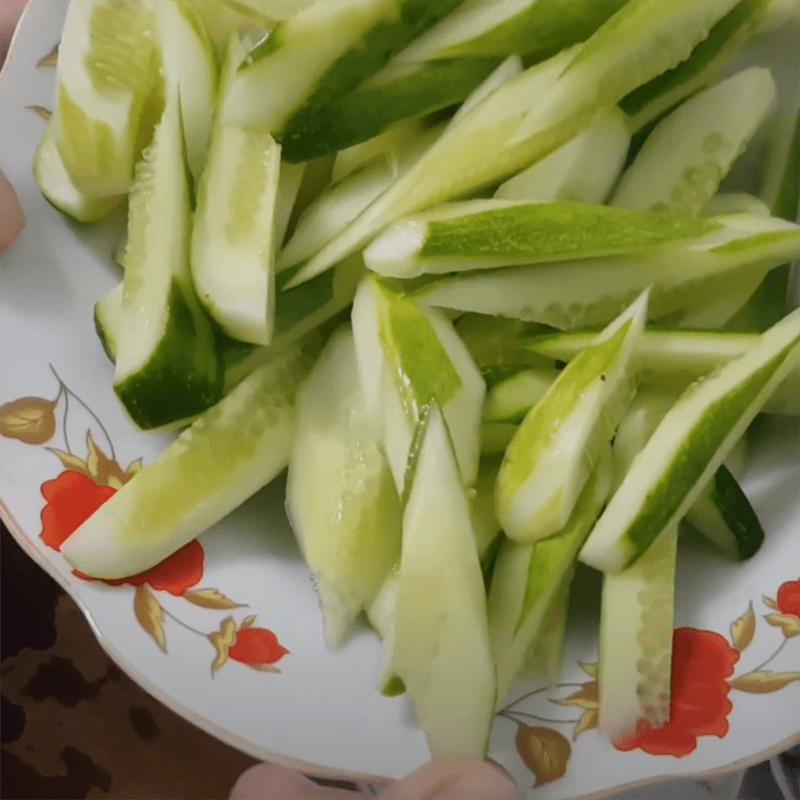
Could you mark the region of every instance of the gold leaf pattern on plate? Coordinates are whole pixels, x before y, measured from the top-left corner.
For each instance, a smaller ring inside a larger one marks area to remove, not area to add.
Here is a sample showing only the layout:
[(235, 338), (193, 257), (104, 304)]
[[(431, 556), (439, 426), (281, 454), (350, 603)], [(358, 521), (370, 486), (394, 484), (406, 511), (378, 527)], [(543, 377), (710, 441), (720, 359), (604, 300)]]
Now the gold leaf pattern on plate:
[(217, 656), (212, 664), (212, 677), (225, 664), (228, 659), (228, 653), (230, 648), (236, 640), (237, 631), (235, 621), (231, 615), (222, 621), (219, 631), (208, 634), (208, 638), (211, 642), (217, 652)]
[(536, 778), (535, 787), (561, 778), (565, 773), (571, 753), (571, 746), (568, 740), (559, 732), (553, 729), (544, 727), (532, 727), (520, 723), (516, 738), (516, 747), (522, 759)]
[(772, 626), (781, 628), (783, 633), (786, 638), (790, 638), (795, 636), (800, 635), (800, 618), (790, 614), (774, 613), (765, 616), (766, 621)]
[(59, 43), (57, 43), (46, 56), (43, 57), (37, 64), (37, 68), (52, 67), (57, 66), (58, 60)]
[(8, 402), (0, 406), (0, 435), (18, 440), (31, 445), (41, 445), (48, 441), (55, 433), (56, 425), (55, 412), (55, 402), (42, 398), (30, 396)]
[(765, 669), (748, 673), (729, 681), (729, 686), (734, 689), (754, 694), (769, 693), (779, 690), (791, 683), (800, 680), (800, 672), (772, 672)]
[(125, 470), (114, 460), (108, 457), (96, 443), (92, 436), (91, 431), (87, 431), (87, 451), (86, 468), (90, 477), (98, 484), (109, 485), (116, 489), (120, 488), (132, 478), (141, 466), (141, 459), (131, 465), (136, 465), (135, 470), (131, 472), (131, 467)]
[(755, 632), (756, 619), (751, 600), (751, 602), (746, 612), (732, 623), (730, 629), (731, 637), (734, 648), (740, 652), (746, 649), (751, 642)]
[(167, 645), (165, 632), (163, 626), (163, 611), (155, 597), (145, 584), (137, 587), (134, 599), (134, 610), (136, 618), (141, 626), (156, 642), (163, 652), (167, 653)]
[(592, 708), (586, 710), (578, 722), (573, 732), (573, 740), (577, 739), (578, 735), (588, 730), (594, 729), (598, 726), (599, 708)]
[(85, 461), (70, 453), (54, 448), (46, 448), (51, 452), (57, 456), (66, 470), (76, 471), (82, 473), (87, 477), (91, 477), (87, 465)]
[(26, 106), (27, 110), (32, 110), (39, 116), (46, 121), (48, 122), (52, 115), (52, 111), (42, 106), (36, 105)]
[(580, 690), (565, 698), (561, 699), (551, 700), (556, 704), (568, 706), (576, 706), (588, 710), (598, 709), (599, 705), (599, 688), (598, 681), (594, 680), (583, 685)]
[(208, 588), (185, 592), (183, 596), (190, 602), (203, 608), (216, 609), (231, 609), (245, 606), (234, 601), (215, 588)]
[(256, 619), (256, 615), (248, 615), (242, 622), (240, 626), (240, 630), (245, 629), (251, 627), (254, 623)]
[(778, 610), (777, 602), (773, 599), (765, 595), (762, 595), (762, 599), (765, 605), (769, 607), (774, 610)]
[(273, 665), (265, 663), (261, 664), (253, 663), (249, 663), (245, 665), (259, 672), (265, 672), (269, 673), (280, 674), (281, 670)]
[(598, 678), (598, 663), (592, 663), (578, 662), (579, 667), (588, 675), (593, 678)]

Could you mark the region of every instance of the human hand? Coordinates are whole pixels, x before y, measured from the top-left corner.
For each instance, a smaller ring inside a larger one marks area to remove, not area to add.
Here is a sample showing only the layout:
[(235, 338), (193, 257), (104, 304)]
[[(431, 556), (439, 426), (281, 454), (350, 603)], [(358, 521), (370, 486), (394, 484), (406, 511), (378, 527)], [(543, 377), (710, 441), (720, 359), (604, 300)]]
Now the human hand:
[[(379, 796), (385, 800), (520, 800), (520, 791), (502, 771), (488, 762), (466, 759), (449, 759), (430, 762), (403, 779), (390, 784)], [(229, 800), (351, 800), (362, 795), (353, 792), (319, 786), (295, 771), (269, 764), (261, 764), (243, 773), (232, 790)]]
[[(22, 230), (25, 223), (24, 216), (13, 188), (0, 169), (0, 256), (4, 253), (16, 239)], [(18, 19), (27, 0), (1, 0), (0, 5), (0, 66), (2, 64), (8, 49)]]

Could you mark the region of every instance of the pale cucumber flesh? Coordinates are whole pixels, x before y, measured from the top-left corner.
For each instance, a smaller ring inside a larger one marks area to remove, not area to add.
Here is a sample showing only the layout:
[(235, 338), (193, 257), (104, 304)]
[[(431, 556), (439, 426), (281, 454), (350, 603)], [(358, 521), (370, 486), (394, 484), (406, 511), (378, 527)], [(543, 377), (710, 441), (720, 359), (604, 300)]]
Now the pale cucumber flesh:
[(156, 460), (146, 465), (73, 534), (62, 547), (62, 553), (74, 568), (98, 578), (117, 579), (149, 569), (221, 519), (287, 467), (294, 431), (294, 400), (297, 387), (312, 365), (309, 353), (297, 346), (248, 377), (235, 390), (199, 418), (160, 454)]

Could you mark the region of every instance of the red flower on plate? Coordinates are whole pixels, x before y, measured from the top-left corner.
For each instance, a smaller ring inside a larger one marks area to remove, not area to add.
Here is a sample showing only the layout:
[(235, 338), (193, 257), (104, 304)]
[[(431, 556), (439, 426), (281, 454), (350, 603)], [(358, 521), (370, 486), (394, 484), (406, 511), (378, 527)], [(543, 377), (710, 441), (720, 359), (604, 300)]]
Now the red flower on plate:
[(794, 616), (800, 619), (800, 579), (793, 581), (788, 581), (782, 584), (779, 588), (777, 594), (776, 602), (778, 610), (783, 614)]
[[(41, 513), (42, 525), (41, 537), (45, 544), (58, 551), (69, 536), (104, 503), (118, 491), (110, 486), (97, 483), (83, 473), (75, 470), (66, 470), (54, 479), (44, 483), (40, 489), (47, 502)], [(137, 586), (147, 584), (156, 590), (166, 591), (178, 597), (198, 583), (203, 576), (204, 552), (199, 542), (193, 540), (163, 561), (147, 571), (121, 579), (102, 581), (112, 586), (127, 585)], [(76, 576), (85, 580), (96, 580), (75, 570)]]
[(614, 742), (615, 747), (623, 752), (638, 748), (653, 755), (672, 755), (676, 757), (687, 755), (696, 749), (698, 736), (714, 735), (723, 738), (730, 728), (727, 718), (733, 706), (728, 697), (730, 687), (727, 680), (733, 673), (739, 654), (724, 637), (714, 632), (681, 627), (675, 631), (673, 641), (673, 662), (670, 719), (666, 725), (654, 730), (645, 721), (633, 736)]
[(279, 641), (276, 635), (268, 629), (249, 627), (237, 631), (235, 641), (228, 651), (229, 658), (248, 665), (257, 666), (274, 664), (289, 652)]

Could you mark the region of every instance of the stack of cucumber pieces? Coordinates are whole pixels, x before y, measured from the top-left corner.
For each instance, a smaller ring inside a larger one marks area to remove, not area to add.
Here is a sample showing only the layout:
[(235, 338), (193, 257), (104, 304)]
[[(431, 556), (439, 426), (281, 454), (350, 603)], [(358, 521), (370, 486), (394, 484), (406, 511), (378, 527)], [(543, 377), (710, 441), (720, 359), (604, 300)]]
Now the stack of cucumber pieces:
[[(71, 0), (59, 56), (57, 105), (37, 152), (35, 173), (44, 196), (78, 222), (95, 222), (127, 202), (127, 238), (115, 257), (123, 271), (119, 286), (94, 307), (97, 333), (115, 368), (114, 390), (133, 423), (143, 430), (180, 430), (178, 437), (66, 540), (61, 552), (76, 569), (107, 580), (141, 572), (185, 545), (288, 467), (286, 510), (318, 591), (328, 646), (341, 647), (364, 614), (385, 644), (384, 694), (407, 693), (434, 755), (485, 755), (495, 710), (525, 670), (549, 681), (558, 675), (571, 580), (578, 560), (604, 573), (600, 631), (600, 728), (614, 738), (668, 720), (676, 549), (679, 531), (698, 531), (735, 561), (752, 557), (767, 534), (742, 490), (743, 436), (756, 414), (800, 414), (800, 312), (788, 310), (789, 264), (800, 256), (797, 219), (800, 106), (796, 80), (788, 101), (762, 64), (731, 71), (727, 64), (752, 37), (797, 35), (800, 3), (782, 0), (82, 0)], [(757, 141), (765, 180), (747, 193), (723, 191), (725, 177)]]

